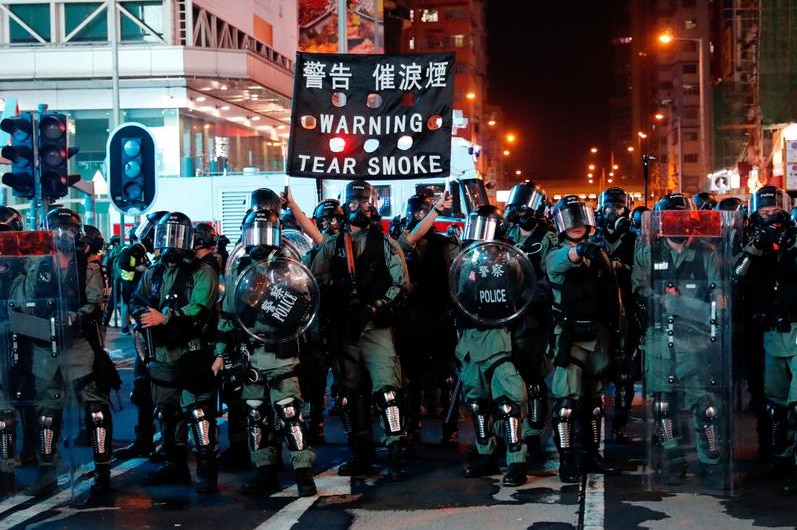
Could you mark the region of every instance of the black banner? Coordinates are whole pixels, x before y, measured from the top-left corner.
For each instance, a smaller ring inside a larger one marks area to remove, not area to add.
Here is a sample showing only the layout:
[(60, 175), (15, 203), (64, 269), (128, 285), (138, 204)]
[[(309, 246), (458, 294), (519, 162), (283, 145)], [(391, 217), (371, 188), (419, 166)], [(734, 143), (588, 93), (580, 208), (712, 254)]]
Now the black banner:
[(348, 179), (382, 179), (393, 180), (447, 176), (450, 172), (453, 85), (455, 57), (453, 53), (406, 55), (374, 55), (312, 54), (299, 52), (297, 56), (293, 99), (292, 120), (286, 172), (291, 176)]

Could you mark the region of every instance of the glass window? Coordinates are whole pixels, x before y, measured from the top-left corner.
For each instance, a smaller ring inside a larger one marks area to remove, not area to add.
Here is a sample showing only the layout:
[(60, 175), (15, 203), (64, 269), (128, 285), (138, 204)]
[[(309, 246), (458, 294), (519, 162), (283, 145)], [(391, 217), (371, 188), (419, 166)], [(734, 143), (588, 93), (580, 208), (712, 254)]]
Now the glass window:
[(71, 37), (70, 42), (108, 42), (107, 29), (107, 18), (104, 8), (95, 14), (97, 10), (102, 4), (94, 2), (87, 3), (68, 3), (64, 4), (65, 19), (65, 31), (66, 35), (70, 35), (75, 29), (86, 21), (90, 16), (95, 15), (76, 34)]
[[(29, 27), (43, 39), (49, 42), (51, 37), (50, 22), (50, 4), (33, 4), (23, 5), (13, 4), (7, 6), (12, 14), (19, 18), (23, 23)], [(9, 42), (12, 44), (26, 44), (39, 42), (31, 33), (16, 21), (13, 17), (9, 17)]]
[[(139, 1), (123, 2), (122, 6), (134, 16), (138, 20), (150, 28), (159, 36), (163, 36), (163, 6), (161, 1)], [(126, 14), (121, 13), (121, 41), (130, 42), (158, 42), (159, 39), (141, 27), (132, 20)]]

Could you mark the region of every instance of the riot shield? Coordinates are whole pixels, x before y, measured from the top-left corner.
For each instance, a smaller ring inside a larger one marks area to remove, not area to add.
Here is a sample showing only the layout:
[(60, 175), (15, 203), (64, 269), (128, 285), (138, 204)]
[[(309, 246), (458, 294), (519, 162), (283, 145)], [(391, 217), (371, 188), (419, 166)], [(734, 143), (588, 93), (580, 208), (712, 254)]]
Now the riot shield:
[(731, 331), (731, 264), (734, 238), (741, 229), (741, 218), (738, 212), (668, 210), (645, 213), (637, 258), (634, 288), (647, 319), (643, 347), (647, 460), (646, 484), (649, 489), (706, 492), (729, 492), (735, 487), (734, 469)]
[[(73, 469), (83, 461), (91, 463), (91, 451), (81, 457), (79, 451), (74, 450), (81, 413), (77, 405), (77, 391), (82, 381), (91, 376), (93, 353), (84, 339), (77, 313), (80, 303), (80, 287), (74, 241), (69, 233), (42, 231), (0, 232), (0, 322), (2, 378), (0, 385), (0, 411), (6, 417), (14, 418), (22, 435), (21, 443), (16, 444), (22, 460), (38, 459), (41, 469), (16, 469), (17, 483), (23, 491), (45, 482), (64, 485), (63, 477), (68, 477), (67, 485), (75, 485)], [(48, 471), (42, 481), (42, 469)]]
[(524, 252), (513, 246), (497, 242), (475, 242), (463, 250), (452, 263), (449, 272), (449, 287), (452, 298), (459, 309), (476, 324), (493, 327), (504, 325), (523, 313), (531, 301), (536, 283), (534, 267)]
[[(280, 252), (286, 256), (301, 262), (305, 253), (311, 249), (313, 244), (309, 237), (297, 230), (287, 229), (282, 232), (281, 245)], [(238, 241), (229, 254), (225, 269), (225, 276), (233, 279), (237, 279), (236, 271), (242, 272), (246, 268), (241, 266), (242, 262), (247, 259), (247, 253), (243, 242)]]
[(233, 296), (234, 311), (237, 320), (243, 330), (258, 341), (269, 343), (278, 343), (294, 340), (308, 328), (318, 312), (320, 300), (319, 288), (309, 269), (293, 258), (276, 255), (268, 259), (253, 263), (244, 269), (236, 281)]

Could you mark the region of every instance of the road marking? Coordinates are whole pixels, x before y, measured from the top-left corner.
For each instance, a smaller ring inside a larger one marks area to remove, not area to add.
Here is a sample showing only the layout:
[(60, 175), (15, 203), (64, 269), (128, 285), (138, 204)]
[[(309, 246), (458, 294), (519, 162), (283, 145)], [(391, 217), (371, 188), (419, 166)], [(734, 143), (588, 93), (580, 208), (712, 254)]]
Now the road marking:
[[(321, 496), (351, 495), (351, 481), (350, 477), (337, 476), (337, 466), (318, 475), (314, 478), (318, 491), (318, 495), (311, 497), (300, 497), (288, 504), (255, 528), (255, 530), (289, 530), (298, 523), (301, 517)], [(272, 497), (295, 497), (295, 484), (272, 495)]]
[[(583, 521), (582, 530), (603, 530), (605, 521), (605, 479), (603, 474), (595, 473), (589, 473), (584, 482), (583, 507), (582, 505)], [(602, 419), (601, 436), (599, 447), (600, 454), (605, 454), (605, 415)]]

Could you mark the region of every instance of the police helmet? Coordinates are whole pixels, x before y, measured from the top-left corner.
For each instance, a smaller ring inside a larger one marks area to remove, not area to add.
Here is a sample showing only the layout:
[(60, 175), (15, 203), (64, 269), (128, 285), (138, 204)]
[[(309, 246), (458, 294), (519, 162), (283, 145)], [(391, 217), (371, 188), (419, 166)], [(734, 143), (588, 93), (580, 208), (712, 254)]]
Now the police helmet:
[(154, 232), (154, 241), (153, 245), (155, 249), (161, 249), (164, 253), (169, 252), (176, 252), (180, 254), (189, 254), (193, 249), (193, 228), (190, 218), (182, 212), (171, 212), (161, 217), (156, 226)]
[(623, 188), (614, 186), (604, 190), (599, 194), (597, 202), (597, 213), (596, 220), (602, 227), (619, 232), (624, 231), (631, 227), (630, 220), (632, 201), (631, 197)]
[(760, 208), (771, 206), (775, 206), (779, 209), (789, 213), (792, 207), (792, 202), (790, 197), (786, 194), (784, 190), (776, 188), (775, 186), (764, 186), (753, 193), (750, 198), (749, 205), (749, 212), (752, 214), (757, 213)]
[(299, 230), (301, 229), (291, 209), (289, 208), (283, 210), (279, 217), (283, 229), (292, 229)]
[(5, 206), (0, 206), (0, 225), (7, 226), (12, 231), (23, 231), (23, 221), (20, 212), (11, 207)]
[(590, 204), (582, 200), (577, 195), (568, 195), (561, 198), (554, 207), (552, 214), (554, 223), (557, 233), (561, 235), (569, 229), (580, 226), (584, 226), (588, 228), (595, 226), (595, 218), (594, 211)]
[(83, 234), (82, 221), (79, 215), (75, 212), (67, 208), (59, 207), (48, 212), (46, 219), (49, 230), (66, 230), (72, 232), (76, 241), (81, 238)]
[(716, 210), (721, 211), (743, 211), (746, 207), (746, 203), (737, 197), (728, 197), (719, 201), (715, 207)]
[(260, 260), (266, 257), (270, 251), (280, 248), (281, 242), (281, 228), (279, 218), (275, 210), (264, 209), (254, 209), (247, 214), (242, 224), (242, 242), (247, 252), (253, 260)]
[(269, 210), (275, 212), (281, 211), (283, 200), (276, 192), (268, 188), (261, 188), (254, 190), (251, 194), (249, 208), (253, 210)]
[(346, 206), (347, 219), (350, 224), (362, 228), (367, 227), (377, 216), (373, 201), (374, 190), (370, 183), (363, 180), (355, 180), (347, 184), (344, 193), (344, 202)]
[(167, 211), (157, 211), (147, 214), (146, 216), (131, 233), (130, 241), (134, 240), (143, 241), (147, 239), (151, 240), (153, 235), (153, 229), (163, 217), (170, 213)]
[(411, 230), (429, 213), (433, 206), (432, 198), (427, 195), (419, 194), (415, 194), (408, 198), (404, 214), (407, 230)]
[(345, 219), (345, 215), (339, 201), (335, 199), (325, 199), (318, 204), (315, 209), (313, 215), (316, 226), (321, 232), (329, 234), (334, 234), (340, 231)]
[(104, 247), (105, 243), (103, 235), (98, 228), (92, 225), (83, 225), (84, 232), (83, 241), (88, 249), (90, 254), (95, 254), (100, 252)]
[(645, 206), (641, 205), (632, 210), (631, 218), (632, 228), (637, 231), (641, 230), (642, 217), (644, 213), (651, 210)]
[(514, 185), (510, 191), (508, 198), (505, 204), (505, 213), (507, 221), (513, 224), (517, 224), (525, 230), (529, 230), (533, 229), (537, 218), (544, 216), (547, 200), (545, 193), (536, 183), (529, 181), (525, 181)]
[(468, 241), (491, 241), (503, 239), (506, 234), (507, 229), (505, 220), (502, 212), (496, 206), (487, 204), (479, 207), (470, 212), (465, 221), (465, 225), (462, 237)]
[(671, 193), (663, 196), (657, 201), (653, 208), (654, 211), (673, 210), (695, 210), (697, 209), (692, 199), (680, 193)]
[(715, 195), (711, 193), (707, 192), (702, 192), (700, 193), (695, 193), (692, 198), (695, 205), (698, 210), (710, 210), (715, 209), (718, 202)]
[(217, 243), (217, 236), (215, 228), (211, 225), (206, 223), (198, 223), (193, 227), (194, 233), (193, 245), (194, 249), (198, 249), (202, 248), (211, 249), (215, 247)]

